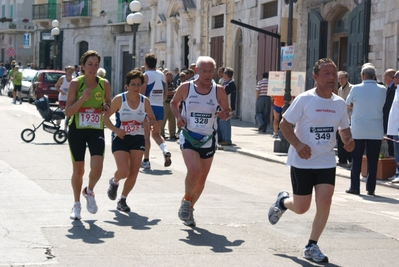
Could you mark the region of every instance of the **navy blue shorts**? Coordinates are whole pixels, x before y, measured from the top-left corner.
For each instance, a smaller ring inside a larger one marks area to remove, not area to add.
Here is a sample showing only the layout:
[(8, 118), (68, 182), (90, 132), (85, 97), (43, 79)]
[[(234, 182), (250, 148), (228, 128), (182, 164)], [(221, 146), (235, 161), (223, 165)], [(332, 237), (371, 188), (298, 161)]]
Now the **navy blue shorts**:
[(112, 144), (112, 154), (116, 151), (124, 151), (128, 152), (131, 150), (140, 150), (144, 151), (145, 149), (145, 142), (144, 135), (125, 135), (123, 140), (117, 136), (113, 139)]
[(207, 148), (201, 148), (203, 147), (197, 148), (196, 148), (193, 146), (191, 144), (188, 140), (184, 140), (184, 144), (181, 145), (181, 149), (190, 149), (196, 151), (199, 155), (201, 159), (205, 159), (213, 157), (215, 153), (216, 149), (216, 142), (215, 135), (212, 139), (212, 143), (211, 147)]

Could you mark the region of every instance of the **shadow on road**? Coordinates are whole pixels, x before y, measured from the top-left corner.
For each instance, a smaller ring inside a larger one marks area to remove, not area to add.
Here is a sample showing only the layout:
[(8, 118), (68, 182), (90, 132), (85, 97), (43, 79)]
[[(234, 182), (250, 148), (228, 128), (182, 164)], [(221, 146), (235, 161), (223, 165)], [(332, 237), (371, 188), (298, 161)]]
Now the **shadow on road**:
[(339, 267), (341, 266), (330, 263), (321, 263), (311, 262), (307, 260), (301, 259), (297, 258), (299, 257), (289, 256), (285, 254), (273, 254), (280, 257), (289, 259), (296, 263), (300, 266), (305, 267), (322, 266), (335, 267)]
[(121, 212), (117, 210), (112, 210), (110, 211), (115, 213), (114, 221), (106, 221), (104, 222), (120, 226), (131, 226), (133, 229), (138, 230), (149, 230), (152, 228), (148, 226), (153, 226), (158, 224), (161, 220), (159, 219), (155, 219), (150, 221), (148, 220), (149, 218), (138, 214), (133, 212), (125, 213)]
[(140, 173), (144, 173), (158, 176), (165, 175), (171, 175), (173, 174), (171, 170), (163, 170), (165, 169), (161, 170), (147, 169), (142, 169), (141, 168)]
[(181, 231), (185, 231), (189, 234), (186, 239), (178, 239), (192, 246), (209, 246), (213, 252), (221, 253), (222, 252), (230, 252), (234, 251), (229, 247), (239, 246), (246, 241), (242, 240), (236, 240), (232, 242), (228, 240), (225, 236), (212, 233), (205, 229), (200, 228), (196, 227), (192, 227), (192, 229), (186, 229)]
[(72, 223), (72, 228), (67, 231), (72, 234), (68, 234), (65, 236), (71, 239), (80, 239), (84, 242), (86, 243), (95, 244), (104, 243), (105, 241), (101, 239), (111, 238), (114, 238), (114, 232), (106, 231), (100, 227), (96, 225), (95, 224), (96, 220), (89, 220), (83, 221), (89, 224), (89, 228), (87, 229), (83, 223), (79, 220), (74, 220)]
[(375, 196), (363, 195), (362, 194), (359, 196), (365, 200), (366, 200), (374, 202), (384, 203), (395, 204), (399, 204), (399, 200), (392, 198), (385, 197), (376, 195)]

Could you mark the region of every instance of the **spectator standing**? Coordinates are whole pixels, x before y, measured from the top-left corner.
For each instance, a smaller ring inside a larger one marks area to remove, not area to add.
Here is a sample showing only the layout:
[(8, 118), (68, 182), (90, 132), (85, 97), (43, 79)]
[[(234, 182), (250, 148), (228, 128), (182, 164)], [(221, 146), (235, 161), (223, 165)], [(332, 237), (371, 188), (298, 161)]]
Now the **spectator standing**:
[(387, 179), (394, 183), (399, 183), (399, 138), (398, 134), (399, 130), (399, 89), (396, 87), (399, 83), (399, 70), (394, 75), (394, 82), (393, 86), (395, 86), (395, 92), (390, 111), (389, 113), (387, 129), (387, 136), (396, 141), (394, 142), (388, 141), (389, 143), (393, 143), (394, 149), (394, 154), (396, 169), (395, 175)]
[(145, 130), (145, 149), (144, 158), (141, 167), (147, 169), (151, 168), (149, 157), (151, 144), (150, 139), (150, 134), (160, 148), (163, 154), (164, 158), (164, 166), (167, 167), (171, 165), (171, 153), (167, 149), (164, 138), (160, 134), (160, 130), (162, 125), (164, 113), (164, 103), (166, 99), (167, 95), (165, 92), (165, 79), (164, 74), (160, 71), (156, 69), (157, 59), (156, 54), (147, 54), (145, 57), (145, 65), (144, 82), (141, 90), (141, 94), (147, 96), (150, 101), (153, 112), (155, 116), (156, 120), (151, 130)]
[(290, 197), (287, 191), (280, 191), (276, 201), (269, 210), (268, 216), (271, 224), (276, 224), (284, 212), (288, 209), (298, 214), (302, 214), (309, 210), (311, 204), (313, 187), (315, 192), (316, 211), (309, 240), (303, 252), (303, 257), (318, 262), (328, 262), (328, 257), (321, 252), (317, 244), (320, 237), (327, 223), (334, 191), (336, 166), (334, 147), (336, 140), (335, 135), (338, 129), (347, 150), (352, 151), (354, 146), (346, 110), (346, 105), (343, 99), (332, 93), (337, 81), (337, 69), (335, 63), (330, 59), (323, 58), (317, 61), (313, 68), (313, 78), (317, 83), (317, 87), (302, 93), (297, 96), (284, 114), (280, 126), (282, 133), (290, 144), (287, 161), (287, 165), (291, 166), (291, 179), (294, 197)]
[(168, 91), (165, 93), (167, 93), (167, 97), (164, 104), (164, 116), (161, 128), (161, 137), (162, 135), (165, 139), (165, 130), (166, 122), (168, 122), (169, 139), (173, 140), (177, 140), (176, 133), (176, 120), (170, 108), (170, 102), (174, 95), (176, 89), (173, 83), (173, 74), (169, 71), (165, 74)]
[(265, 71), (262, 75), (262, 79), (257, 83), (256, 90), (256, 118), (259, 124), (258, 132), (266, 132), (267, 128), (268, 125), (270, 121), (271, 101), (271, 97), (267, 95), (268, 91), (268, 81), (269, 73)]
[(102, 77), (100, 78), (105, 78), (106, 74), (106, 70), (103, 68), (99, 68), (97, 72), (97, 76)]
[(179, 75), (179, 68), (175, 67), (177, 68), (174, 68), (173, 73), (173, 84), (175, 87), (176, 89), (178, 85)]
[(223, 86), (223, 85), (225, 81), (223, 77), (224, 77), (224, 73), (225, 69), (224, 67), (220, 67), (219, 69), (218, 67), (218, 79), (219, 77), (218, 84), (219, 84)]
[(0, 78), (1, 82), (0, 87), (1, 85), (0, 89), (1, 89), (0, 95), (4, 95), (3, 94), (4, 85), (2, 81), (4, 76), (5, 76), (7, 72), (6, 68), (5, 68), (3, 63), (1, 61), (0, 66)]
[[(338, 95), (344, 99), (345, 100), (346, 100), (348, 95), (350, 92), (352, 88), (352, 84), (349, 83), (349, 76), (347, 72), (345, 71), (339, 71), (338, 74), (338, 82), (340, 86), (338, 90)], [(352, 157), (350, 152), (346, 151), (344, 148), (344, 144), (339, 134), (337, 137), (338, 163), (338, 165), (346, 167), (350, 165), (352, 161)], [(351, 118), (351, 113), (352, 111), (348, 106), (347, 110), (349, 121)]]
[[(236, 86), (233, 79), (232, 79), (234, 72), (232, 68), (228, 67), (227, 66), (224, 70), (223, 77), (224, 80), (223, 87), (225, 91), (232, 111), (236, 110), (235, 109), (236, 95)], [(223, 120), (219, 119), (217, 120), (218, 124), (218, 131), (220, 130), (221, 141), (220, 139), (218, 144), (223, 146), (223, 145), (227, 146), (232, 145), (231, 134), (231, 120)]]
[(367, 175), (366, 190), (368, 195), (375, 195), (377, 167), (381, 144), (384, 135), (383, 122), (383, 108), (386, 97), (386, 88), (375, 81), (376, 71), (374, 65), (367, 63), (362, 66), (361, 72), (362, 84), (354, 85), (346, 100), (347, 105), (352, 109), (351, 124), (351, 129), (353, 137), (355, 141), (355, 148), (352, 154), (352, 162), (350, 187), (345, 193), (360, 195), (360, 174), (363, 154), (366, 148), (367, 164)]
[[(216, 147), (216, 118), (218, 117), (223, 120), (229, 119), (232, 115), (225, 91), (222, 86), (215, 84), (212, 80), (216, 70), (216, 62), (210, 57), (206, 56), (202, 56), (197, 59), (197, 64), (199, 71), (199, 78), (188, 83), (184, 83), (177, 89), (176, 93), (171, 102), (171, 108), (173, 113), (177, 119), (178, 126), (183, 128), (179, 140), (182, 153), (187, 170), (185, 181), (185, 191), (178, 214), (179, 218), (183, 221), (185, 225), (192, 226), (196, 225), (193, 215), (194, 206), (200, 197), (204, 189), (206, 180), (211, 167)], [(180, 114), (179, 106), (182, 101), (183, 109)], [(192, 98), (197, 101), (185, 101)], [(218, 106), (220, 106), (220, 110), (218, 112)]]
[[(384, 84), (387, 88), (386, 98), (385, 103), (383, 109), (383, 119), (384, 133), (388, 138), (392, 139), (394, 137), (390, 135), (387, 135), (387, 131), (388, 119), (392, 104), (395, 94), (396, 88), (395, 79), (394, 81), (395, 72), (397, 72), (393, 69), (387, 69), (384, 74)], [(388, 142), (388, 148), (389, 156), (394, 156), (394, 146), (393, 142), (389, 141)]]

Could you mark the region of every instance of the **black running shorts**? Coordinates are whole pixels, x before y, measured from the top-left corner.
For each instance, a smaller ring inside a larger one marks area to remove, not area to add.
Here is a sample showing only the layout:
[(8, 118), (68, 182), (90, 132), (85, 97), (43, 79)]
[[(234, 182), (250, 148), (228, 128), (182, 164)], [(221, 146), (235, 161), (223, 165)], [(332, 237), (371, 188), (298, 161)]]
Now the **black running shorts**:
[(77, 129), (73, 123), (69, 128), (68, 133), (68, 141), (70, 149), (72, 160), (74, 162), (80, 161), (84, 161), (86, 149), (88, 147), (91, 156), (104, 156), (105, 148), (104, 129), (99, 130), (95, 129)]
[(335, 180), (336, 168), (320, 169), (302, 169), (291, 166), (291, 178), (293, 193), (296, 195), (308, 195), (312, 194), (313, 188), (315, 185), (322, 184), (330, 184), (335, 186)]

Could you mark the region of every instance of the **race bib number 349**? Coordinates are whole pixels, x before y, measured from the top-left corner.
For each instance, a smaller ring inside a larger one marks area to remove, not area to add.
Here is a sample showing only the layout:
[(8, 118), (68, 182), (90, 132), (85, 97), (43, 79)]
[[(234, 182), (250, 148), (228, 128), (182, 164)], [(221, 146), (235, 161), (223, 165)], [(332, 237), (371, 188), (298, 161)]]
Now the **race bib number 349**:
[(102, 111), (100, 109), (88, 108), (80, 108), (79, 111), (79, 126), (82, 127), (100, 128), (101, 124), (100, 123), (101, 119), (101, 115)]
[(310, 127), (310, 142), (315, 145), (326, 145), (330, 144), (333, 140), (334, 132), (334, 127)]

